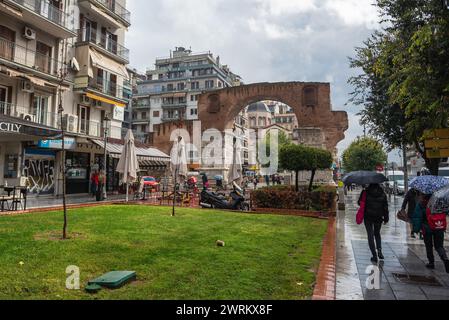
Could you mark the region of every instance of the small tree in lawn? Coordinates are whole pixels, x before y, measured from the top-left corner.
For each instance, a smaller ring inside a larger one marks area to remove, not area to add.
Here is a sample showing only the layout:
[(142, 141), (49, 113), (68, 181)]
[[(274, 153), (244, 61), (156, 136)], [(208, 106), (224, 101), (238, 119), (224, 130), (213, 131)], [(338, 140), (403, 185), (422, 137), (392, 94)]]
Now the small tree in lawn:
[(333, 162), (333, 158), (332, 153), (328, 151), (323, 149), (312, 148), (308, 148), (308, 152), (310, 152), (311, 165), (309, 169), (312, 173), (309, 186), (309, 192), (313, 191), (312, 190), (315, 177), (317, 171), (320, 170), (327, 170), (331, 168)]

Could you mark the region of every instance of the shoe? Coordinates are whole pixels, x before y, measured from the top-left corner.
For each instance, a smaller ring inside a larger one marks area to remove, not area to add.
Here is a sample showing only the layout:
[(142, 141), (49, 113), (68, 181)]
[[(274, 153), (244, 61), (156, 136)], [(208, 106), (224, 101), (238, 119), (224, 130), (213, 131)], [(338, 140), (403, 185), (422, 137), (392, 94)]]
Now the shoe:
[(376, 257), (372, 257), (371, 260), (372, 263), (376, 263), (377, 265), (378, 261), (378, 258)]
[(382, 252), (382, 250), (378, 250), (378, 258), (381, 260), (385, 260), (384, 256)]
[(449, 260), (444, 260), (444, 262), (445, 268), (447, 273), (449, 273)]
[(426, 268), (432, 270), (436, 269), (435, 268), (435, 264), (434, 263), (430, 263), (426, 265)]
[(411, 237), (412, 239), (416, 239), (416, 237), (415, 233), (411, 233)]

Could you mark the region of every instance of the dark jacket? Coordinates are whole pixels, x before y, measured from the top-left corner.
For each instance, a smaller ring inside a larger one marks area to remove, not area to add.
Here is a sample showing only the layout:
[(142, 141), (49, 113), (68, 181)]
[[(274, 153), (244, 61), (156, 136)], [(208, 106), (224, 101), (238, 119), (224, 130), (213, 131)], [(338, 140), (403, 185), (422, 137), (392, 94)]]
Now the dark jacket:
[(389, 221), (389, 214), (388, 201), (387, 196), (383, 190), (380, 186), (370, 186), (367, 190), (363, 191), (359, 200), (359, 204), (360, 202), (364, 191), (367, 193), (365, 214), (363, 218), (367, 221), (375, 223), (383, 223), (381, 222), (388, 223)]
[(427, 207), (423, 206), (420, 202), (416, 206), (414, 214), (412, 215), (413, 231), (415, 233), (423, 232), (425, 234), (431, 232), (432, 232), (428, 223), (427, 216)]
[(412, 218), (415, 213), (415, 211), (417, 204), (417, 198), (416, 191), (412, 189), (406, 194), (402, 206), (402, 210), (407, 210), (408, 216), (410, 218)]

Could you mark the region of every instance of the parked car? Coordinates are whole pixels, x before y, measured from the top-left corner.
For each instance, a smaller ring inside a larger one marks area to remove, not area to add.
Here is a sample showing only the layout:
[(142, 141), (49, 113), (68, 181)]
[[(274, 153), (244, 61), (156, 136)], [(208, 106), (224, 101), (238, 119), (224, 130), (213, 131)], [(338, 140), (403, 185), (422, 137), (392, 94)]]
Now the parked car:
[(405, 182), (404, 180), (400, 180), (396, 182), (395, 191), (397, 195), (404, 195), (405, 193)]
[(153, 189), (158, 189), (159, 185), (160, 185), (159, 182), (157, 182), (156, 178), (155, 178), (151, 176), (146, 176), (142, 177), (142, 178), (145, 187), (151, 187)]

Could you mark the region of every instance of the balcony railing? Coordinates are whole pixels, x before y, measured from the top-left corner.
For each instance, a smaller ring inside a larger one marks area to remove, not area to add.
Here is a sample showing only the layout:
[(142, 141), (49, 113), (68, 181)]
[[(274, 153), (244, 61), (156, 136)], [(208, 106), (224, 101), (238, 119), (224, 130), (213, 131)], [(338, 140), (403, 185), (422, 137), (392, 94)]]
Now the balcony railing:
[(164, 122), (181, 121), (185, 120), (185, 116), (184, 115), (172, 116), (168, 115), (164, 115), (162, 118), (163, 123)]
[(129, 50), (115, 41), (107, 38), (105, 34), (102, 34), (99, 38), (97, 35), (97, 29), (92, 29), (85, 28), (78, 30), (78, 42), (90, 42), (125, 60), (129, 62)]
[(38, 71), (55, 76), (58, 76), (60, 68), (63, 64), (59, 61), (47, 55), (42, 54), (36, 51), (28, 49), (8, 40), (0, 37), (0, 58), (2, 58), (21, 65), (32, 68)]
[(54, 128), (58, 128), (58, 114), (49, 112), (40, 112), (31, 110), (29, 107), (23, 107), (17, 106), (13, 104), (4, 102), (0, 102), (0, 114), (22, 119), (26, 121)]
[(114, 0), (94, 0), (104, 6), (109, 10), (118, 16), (129, 24), (131, 23), (131, 14), (126, 8), (119, 4)]
[(89, 88), (100, 92), (109, 96), (111, 96), (119, 99), (123, 99), (123, 93), (124, 91), (122, 86), (120, 86), (113, 82), (105, 79), (103, 78), (98, 77), (96, 78), (89, 78)]
[(67, 14), (59, 8), (51, 4), (49, 0), (11, 0), (14, 2), (28, 9), (29, 10), (34, 12), (46, 19), (73, 32), (74, 28), (69, 24), (69, 15)]

